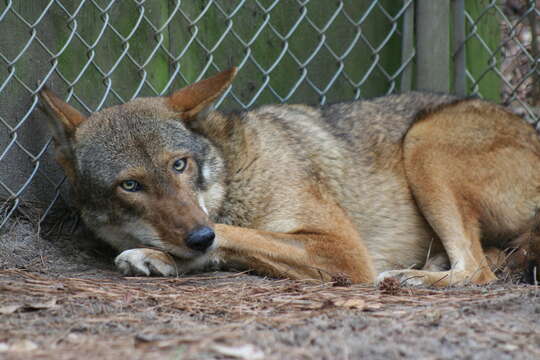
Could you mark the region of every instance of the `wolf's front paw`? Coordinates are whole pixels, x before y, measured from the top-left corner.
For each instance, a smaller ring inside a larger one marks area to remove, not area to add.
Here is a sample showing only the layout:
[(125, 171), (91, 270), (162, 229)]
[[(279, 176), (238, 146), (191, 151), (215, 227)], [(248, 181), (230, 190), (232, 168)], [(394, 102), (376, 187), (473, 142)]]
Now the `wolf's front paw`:
[(124, 251), (116, 257), (114, 261), (117, 268), (125, 275), (166, 276), (173, 276), (177, 275), (177, 271), (175, 262), (171, 256), (164, 252), (158, 250), (143, 248), (138, 248)]

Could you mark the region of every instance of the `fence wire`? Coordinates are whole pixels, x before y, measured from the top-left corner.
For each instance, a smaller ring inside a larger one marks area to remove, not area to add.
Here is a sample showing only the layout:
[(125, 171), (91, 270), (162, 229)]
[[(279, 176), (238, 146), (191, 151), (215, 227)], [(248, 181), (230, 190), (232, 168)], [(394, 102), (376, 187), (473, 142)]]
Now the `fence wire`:
[[(467, 32), (464, 46), (470, 49), (474, 48), (477, 59), (470, 59), (467, 64), (466, 73), (468, 93), (491, 99), (511, 107), (516, 112), (538, 127), (538, 122), (540, 118), (540, 70), (538, 66), (540, 25), (539, 19), (540, 11), (540, 1), (532, 0), (510, 0), (502, 1), (492, 0), (472, 13), (465, 12)], [(485, 29), (486, 24), (499, 24), (500, 32), (494, 34), (493, 30)]]
[[(318, 104), (369, 97), (414, 89), (415, 33), (414, 0), (335, 0), (204, 0), (192, 1), (170, 0), (5, 0), (0, 5), (0, 229), (17, 214), (44, 220), (56, 209), (64, 209), (69, 202), (64, 176), (52, 157), (52, 145), (44, 115), (39, 108), (37, 93), (46, 84), (68, 102), (85, 113), (91, 113), (107, 106), (124, 103), (135, 97), (164, 95), (234, 65), (240, 68), (237, 80), (216, 104), (221, 109), (247, 109), (263, 103), (301, 103)], [(466, 30), (462, 45), (465, 50), (480, 49), (484, 52), (479, 61), (467, 58), (464, 74), (468, 92), (511, 105), (534, 121), (538, 119), (539, 85), (537, 64), (537, 27), (538, 8), (534, 1), (479, 1), (486, 6), (465, 13)], [(494, 21), (498, 37), (486, 36), (485, 23)]]
[(8, 0), (0, 8), (0, 32), (9, 37), (0, 40), (0, 96), (18, 105), (4, 103), (0, 115), (0, 166), (1, 228), (16, 211), (25, 211), (22, 202), (46, 209), (39, 214), (41, 220), (48, 214), (53, 204), (65, 194), (62, 190), (63, 178), (49, 157), (51, 141), (42, 125), (38, 123), (44, 115), (39, 112), (37, 93), (46, 83), (73, 105), (88, 113), (106, 106), (125, 102), (135, 97), (162, 95), (235, 64), (245, 76), (217, 103), (224, 108), (247, 109), (255, 104), (295, 101), (324, 104), (328, 101), (357, 99), (365, 94), (372, 95), (394, 92), (398, 87), (401, 76), (413, 59), (412, 50), (396, 61), (388, 55), (392, 50), (401, 53), (404, 14), (412, 7), (412, 1), (372, 1), (361, 4), (349, 1), (281, 1), (275, 0), (211, 1), (66, 1), (52, 0), (22, 1)]

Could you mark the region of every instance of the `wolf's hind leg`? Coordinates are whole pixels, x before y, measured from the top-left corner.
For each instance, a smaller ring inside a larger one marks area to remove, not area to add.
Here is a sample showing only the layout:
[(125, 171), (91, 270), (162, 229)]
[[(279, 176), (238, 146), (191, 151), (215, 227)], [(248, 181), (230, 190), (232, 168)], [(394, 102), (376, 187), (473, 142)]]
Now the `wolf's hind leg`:
[(440, 286), (445, 286), (457, 283), (470, 282), (478, 284), (489, 283), (497, 278), (491, 270), (481, 243), (480, 223), (476, 213), (470, 208), (468, 203), (460, 199), (449, 188), (437, 188), (437, 194), (429, 193), (420, 184), (418, 195), (415, 191), (415, 196), (424, 215), (441, 240), (450, 261), (450, 270), (446, 272), (436, 272), (432, 274), (414, 274), (418, 276), (426, 276), (426, 282), (430, 285), (435, 282)]
[(481, 239), (480, 214), (477, 209), (476, 205), (468, 194), (472, 192), (467, 179), (448, 171), (448, 164), (457, 164), (459, 160), (443, 151), (432, 147), (427, 152), (420, 149), (412, 154), (406, 152), (405, 163), (407, 178), (419, 209), (439, 238), (449, 259), (450, 271), (394, 270), (382, 273), (376, 278), (379, 282), (386, 277), (396, 277), (412, 285), (445, 286), (461, 283), (471, 282), (477, 284), (484, 284), (496, 279), (490, 268), (482, 247)]
[(400, 270), (400, 278), (414, 277), (422, 280), (424, 284), (444, 286), (456, 283), (471, 282), (477, 284), (484, 284), (496, 279), (482, 246), (482, 239), (496, 240), (500, 236), (511, 237), (520, 233), (530, 222), (538, 205), (540, 174), (540, 143), (534, 130), (520, 119), (496, 106), (470, 99), (428, 115), (415, 124), (408, 132), (403, 143), (405, 174), (419, 209), (439, 238), (449, 258), (450, 270), (446, 272), (424, 272), (412, 270)]
[(455, 203), (447, 202), (438, 207), (431, 203), (429, 209), (421, 208), (429, 222), (440, 238), (450, 261), (450, 271), (432, 271), (407, 269), (386, 271), (378, 275), (377, 283), (388, 277), (398, 278), (403, 283), (410, 285), (422, 285), (443, 287), (452, 285), (469, 283), (480, 284), (488, 283), (496, 279), (482, 248), (480, 238), (479, 223), (473, 218), (464, 218), (458, 209)]
[(433, 157), (426, 159), (416, 159), (415, 164), (408, 163), (407, 174), (410, 185), (419, 208), (426, 219), (441, 241), (449, 260), (450, 271), (395, 270), (379, 274), (378, 281), (386, 277), (397, 277), (413, 285), (446, 286), (454, 284), (470, 282), (477, 284), (484, 284), (497, 279), (490, 267), (482, 247), (479, 215), (463, 193), (454, 190), (453, 183), (456, 179), (452, 179), (442, 168), (455, 159), (446, 159), (432, 163)]

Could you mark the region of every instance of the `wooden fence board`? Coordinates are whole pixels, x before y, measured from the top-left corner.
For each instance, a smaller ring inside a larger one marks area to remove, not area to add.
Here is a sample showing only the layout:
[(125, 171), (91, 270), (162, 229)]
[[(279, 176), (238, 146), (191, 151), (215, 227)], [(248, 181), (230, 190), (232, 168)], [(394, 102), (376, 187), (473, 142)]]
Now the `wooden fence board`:
[[(501, 36), (501, 31), (498, 17), (495, 9), (485, 10), (489, 5), (493, 5), (491, 0), (465, 0), (465, 8), (476, 23), (474, 29), (481, 40), (476, 37), (471, 37), (466, 44), (466, 54), (467, 68), (476, 82), (468, 81), (468, 89), (469, 93), (473, 92), (475, 86), (478, 86), (478, 90), (484, 98), (494, 101), (499, 102), (501, 98), (501, 89), (502, 81), (498, 75), (493, 71), (486, 70), (493, 65), (498, 66), (500, 63), (500, 52), (493, 52), (500, 46)], [(467, 33), (473, 32), (473, 26), (467, 23)], [(485, 49), (484, 44), (489, 48)]]

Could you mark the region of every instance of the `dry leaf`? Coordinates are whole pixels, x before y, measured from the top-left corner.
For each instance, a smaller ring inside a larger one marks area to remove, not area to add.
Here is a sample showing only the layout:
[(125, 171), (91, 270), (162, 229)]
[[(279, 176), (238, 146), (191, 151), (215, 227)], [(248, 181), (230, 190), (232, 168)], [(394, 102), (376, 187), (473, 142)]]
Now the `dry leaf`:
[(15, 312), (23, 306), (25, 306), (22, 304), (20, 305), (9, 305), (1, 307), (0, 308), (0, 314), (3, 315), (7, 314), (11, 314)]
[(504, 344), (500, 346), (505, 350), (511, 352), (519, 349), (520, 348), (516, 345), (512, 344)]
[(261, 350), (250, 344), (243, 345), (239, 346), (231, 346), (217, 345), (217, 344), (213, 346), (213, 350), (223, 355), (240, 359), (251, 360), (256, 360), (264, 358), (264, 354)]
[(339, 300), (334, 300), (333, 302), (335, 306), (347, 308), (351, 309), (355, 309), (364, 310), (366, 306), (366, 302), (362, 299), (337, 299)]
[(32, 351), (37, 349), (38, 345), (32, 341), (25, 339), (23, 340), (17, 341), (10, 345), (9, 350), (12, 351)]
[(366, 311), (373, 311), (381, 309), (384, 306), (380, 303), (369, 303), (371, 304), (367, 304), (363, 310)]
[(43, 303), (21, 304), (16, 304), (0, 307), (0, 315), (12, 314), (18, 311), (22, 312), (39, 310), (55, 308), (56, 306), (56, 298), (53, 298), (48, 301)]

